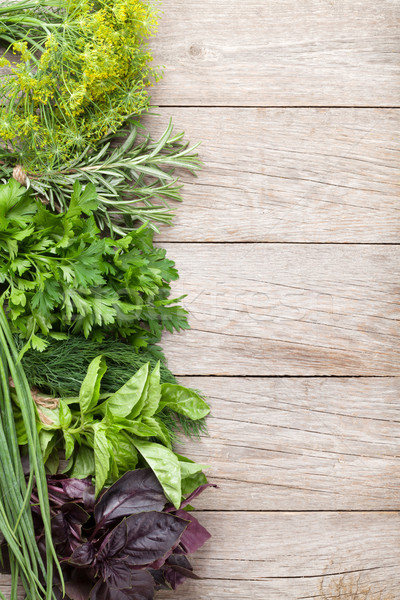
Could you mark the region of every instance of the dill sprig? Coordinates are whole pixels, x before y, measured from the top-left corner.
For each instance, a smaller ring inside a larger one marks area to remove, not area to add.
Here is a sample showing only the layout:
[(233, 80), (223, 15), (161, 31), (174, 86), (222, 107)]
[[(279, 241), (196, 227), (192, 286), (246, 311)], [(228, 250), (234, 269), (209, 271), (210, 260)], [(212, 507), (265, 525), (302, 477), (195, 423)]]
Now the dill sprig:
[(152, 56), (147, 45), (147, 39), (155, 33), (157, 25), (157, 8), (153, 0), (99, 0), (95, 3), (85, 0), (55, 0), (12, 2), (2, 2), (0, 10), (0, 40), (18, 56), (18, 62), (12, 64), (4, 54), (0, 65), (10, 67), (11, 72), (2, 78), (0, 84), (0, 137), (6, 150), (18, 155), (19, 161), (28, 172), (35, 173), (52, 172), (77, 157), (96, 141), (119, 128), (129, 116), (141, 114), (148, 109), (149, 99), (147, 90), (160, 76), (160, 71), (151, 67)]

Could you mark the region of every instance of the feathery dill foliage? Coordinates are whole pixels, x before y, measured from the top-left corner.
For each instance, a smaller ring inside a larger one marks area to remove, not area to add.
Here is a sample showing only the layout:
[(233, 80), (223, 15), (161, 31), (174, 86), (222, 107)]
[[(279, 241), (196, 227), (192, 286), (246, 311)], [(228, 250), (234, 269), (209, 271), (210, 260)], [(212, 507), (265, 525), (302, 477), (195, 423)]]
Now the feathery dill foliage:
[(0, 81), (1, 108), (0, 113), (0, 136), (3, 141), (3, 152), (9, 161), (13, 153), (28, 172), (35, 173), (53, 171), (66, 162), (78, 157), (83, 151), (105, 135), (118, 129), (130, 115), (140, 115), (149, 105), (147, 89), (161, 74), (148, 65), (153, 60), (145, 41), (156, 32), (157, 7), (152, 0), (99, 0), (92, 2), (85, 0), (48, 0), (40, 1), (25, 0), (21, 2), (4, 2), (0, 8), (0, 39), (19, 56), (20, 64), (11, 64), (4, 55), (0, 64), (11, 68), (11, 72)]

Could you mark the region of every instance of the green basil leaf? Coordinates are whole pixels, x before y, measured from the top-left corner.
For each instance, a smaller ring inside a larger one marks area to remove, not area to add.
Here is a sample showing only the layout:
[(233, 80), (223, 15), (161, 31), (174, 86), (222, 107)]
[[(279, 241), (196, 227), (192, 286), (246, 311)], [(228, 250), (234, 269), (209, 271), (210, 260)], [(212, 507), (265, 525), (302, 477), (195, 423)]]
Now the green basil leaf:
[(127, 436), (108, 431), (107, 435), (108, 435), (109, 446), (111, 451), (111, 459), (117, 468), (116, 479), (128, 471), (133, 470), (136, 468), (138, 461), (138, 455), (135, 447), (132, 441), (127, 438)]
[(63, 400), (59, 400), (59, 417), (60, 425), (62, 429), (68, 429), (71, 423), (72, 418), (72, 414), (70, 409), (68, 405)]
[(152, 417), (156, 413), (161, 397), (160, 369), (160, 362), (158, 362), (149, 377), (147, 395), (145, 399), (141, 414), (145, 416)]
[(42, 429), (39, 434), (39, 440), (44, 462), (47, 460), (54, 446), (54, 442), (55, 432)]
[(106, 432), (106, 425), (103, 423), (98, 423), (93, 425), (94, 437), (94, 450), (95, 472), (95, 494), (98, 495), (103, 488), (107, 479), (110, 467), (110, 452)]
[(209, 466), (196, 463), (193, 461), (184, 457), (177, 455), (179, 462), (181, 470), (181, 475), (182, 479), (184, 479), (202, 471), (204, 469), (210, 468)]
[[(132, 434), (141, 437), (157, 437), (157, 430), (154, 428), (138, 420), (134, 420), (124, 419), (126, 422), (125, 426), (120, 428)], [(122, 421), (118, 421), (116, 425), (120, 427)]]
[(178, 413), (183, 415), (193, 420), (197, 420), (205, 417), (210, 412), (210, 408), (206, 402), (202, 399), (200, 395), (193, 390), (177, 384), (165, 383), (161, 387), (161, 401), (159, 405), (158, 412), (166, 406)]
[(49, 456), (45, 464), (46, 469), (49, 474), (54, 475), (57, 473), (59, 466), (59, 453), (56, 447), (54, 447)]
[(172, 444), (169, 432), (165, 425), (161, 422), (152, 417), (142, 416), (142, 424), (146, 425), (152, 429), (154, 433), (152, 435), (156, 437), (160, 440), (162, 444), (171, 449), (172, 449)]
[(83, 479), (90, 476), (90, 475), (94, 475), (95, 470), (94, 455), (93, 449), (82, 445), (79, 449), (76, 455), (72, 470), (69, 476), (73, 478)]
[(117, 417), (126, 417), (132, 413), (136, 405), (141, 401), (143, 392), (145, 388), (148, 377), (149, 369), (149, 364), (146, 363), (116, 392), (109, 397), (105, 404), (111, 414)]
[(136, 439), (132, 439), (136, 448), (146, 461), (155, 474), (161, 485), (167, 498), (171, 501), (174, 506), (178, 509), (181, 503), (181, 473), (178, 459), (172, 451), (162, 445)]
[(42, 428), (48, 430), (56, 430), (61, 428), (60, 419), (60, 407), (58, 406), (57, 408), (51, 409), (44, 406), (38, 406), (37, 409)]
[(203, 472), (199, 472), (187, 477), (182, 480), (182, 496), (188, 496), (199, 487), (207, 483), (207, 478)]
[(97, 404), (99, 399), (101, 380), (107, 369), (106, 363), (103, 357), (101, 355), (93, 359), (88, 368), (86, 376), (81, 385), (79, 396), (79, 401), (82, 414), (86, 413), (93, 409)]
[(66, 431), (63, 432), (64, 437), (65, 447), (65, 459), (68, 460), (72, 456), (75, 446), (75, 439), (73, 435)]

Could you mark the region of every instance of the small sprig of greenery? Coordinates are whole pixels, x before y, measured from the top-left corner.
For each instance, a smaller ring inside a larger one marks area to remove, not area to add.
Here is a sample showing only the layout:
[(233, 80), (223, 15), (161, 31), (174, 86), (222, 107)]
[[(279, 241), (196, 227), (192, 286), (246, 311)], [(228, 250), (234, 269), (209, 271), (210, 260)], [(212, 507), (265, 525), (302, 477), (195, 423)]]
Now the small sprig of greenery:
[[(159, 231), (155, 223), (170, 224), (174, 215), (169, 206), (169, 201), (181, 201), (181, 185), (174, 173), (176, 169), (185, 169), (193, 174), (202, 167), (195, 150), (197, 145), (191, 147), (183, 139), (184, 133), (174, 133), (172, 120), (158, 140), (152, 140), (149, 135), (142, 137), (143, 126), (131, 118), (116, 134), (110, 134), (95, 144), (94, 147), (88, 146), (78, 158), (54, 171), (47, 171), (40, 174), (26, 173), (26, 185), (36, 192), (54, 211), (61, 212), (67, 211), (75, 182), (79, 181), (82, 187), (89, 183), (95, 184), (99, 206), (94, 216), (97, 224), (101, 230), (108, 230), (112, 237), (126, 234), (135, 226), (137, 221), (148, 222), (154, 230)], [(11, 176), (18, 157), (6, 150), (0, 148), (0, 177), (7, 181)]]
[(11, 73), (0, 80), (0, 137), (5, 148), (13, 150), (26, 170), (32, 173), (52, 172), (67, 162), (76, 158), (89, 146), (109, 133), (117, 130), (129, 116), (142, 114), (149, 106), (148, 89), (160, 76), (160, 72), (149, 65), (153, 59), (145, 41), (155, 33), (157, 25), (157, 8), (152, 0), (44, 0), (40, 2), (25, 0), (21, 2), (3, 2), (0, 8), (0, 39), (20, 58), (17, 64), (11, 63), (4, 54), (0, 65), (10, 67)]
[(89, 183), (83, 192), (79, 182), (75, 183), (68, 210), (65, 214), (54, 214), (12, 178), (8, 184), (0, 186), (0, 288), (3, 292), (1, 299), (7, 304), (14, 331), (22, 334), (35, 349), (42, 350), (46, 347), (46, 340), (36, 334), (51, 335), (59, 339), (71, 333), (100, 340), (107, 336), (124, 338), (137, 348), (159, 341), (163, 328), (170, 331), (188, 328), (187, 313), (178, 303), (179, 299), (169, 299), (171, 281), (179, 278), (173, 262), (167, 259), (165, 250), (153, 247), (153, 231), (145, 225), (118, 240), (100, 236), (93, 214), (98, 207), (95, 187)]

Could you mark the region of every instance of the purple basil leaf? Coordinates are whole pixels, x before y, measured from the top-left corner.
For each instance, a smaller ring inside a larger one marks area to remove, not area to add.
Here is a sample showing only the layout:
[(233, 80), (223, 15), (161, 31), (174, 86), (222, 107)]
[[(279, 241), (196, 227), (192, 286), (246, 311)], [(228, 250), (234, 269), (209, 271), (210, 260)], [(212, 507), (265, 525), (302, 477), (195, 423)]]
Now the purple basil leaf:
[(91, 566), (94, 562), (95, 558), (95, 551), (92, 543), (87, 542), (75, 548), (72, 554), (68, 559), (68, 563), (80, 567), (87, 567)]
[(109, 488), (102, 496), (95, 507), (95, 518), (97, 525), (97, 529), (130, 515), (142, 512), (156, 511), (160, 511), (164, 508), (166, 501), (162, 488), (154, 474), (150, 469), (142, 469), (128, 472)]
[(150, 572), (154, 580), (155, 588), (155, 590), (171, 590), (171, 586), (166, 582), (164, 574), (162, 570), (160, 569), (156, 569), (158, 570), (150, 570)]
[(164, 569), (163, 569), (166, 582), (168, 582), (175, 591), (177, 586), (182, 584), (186, 578), (197, 579), (201, 578), (193, 573), (193, 569), (190, 563), (186, 557), (182, 555), (176, 555), (174, 554), (168, 558)]
[(153, 511), (134, 515), (123, 521), (106, 537), (98, 554), (97, 559), (100, 564), (114, 558), (127, 561), (132, 566), (138, 566), (150, 564), (164, 556), (179, 543), (180, 538), (188, 525), (188, 522), (167, 513)]
[(90, 592), (93, 586), (93, 581), (89, 570), (85, 569), (79, 569), (63, 564), (63, 570), (66, 593), (66, 597), (72, 600), (88, 600)]
[(63, 505), (57, 515), (53, 517), (51, 522), (53, 539), (59, 554), (66, 557), (70, 555), (76, 547), (80, 545), (81, 541), (81, 527), (89, 518), (89, 514), (76, 503), (69, 502)]
[(90, 596), (90, 600), (153, 600), (154, 596), (154, 580), (148, 571), (144, 570), (139, 571), (133, 571), (131, 575), (131, 586), (128, 588), (118, 588), (109, 586), (108, 582), (104, 582), (100, 580), (92, 590)]
[(180, 544), (187, 554), (191, 554), (198, 550), (207, 540), (211, 538), (211, 534), (204, 528), (192, 514), (182, 510), (177, 510), (175, 515), (190, 522), (188, 526), (181, 537)]
[(107, 584), (109, 587), (124, 588), (128, 588), (132, 586), (132, 580), (131, 576), (133, 571), (128, 562), (117, 558), (106, 560), (101, 566), (102, 576), (104, 580), (107, 580)]

